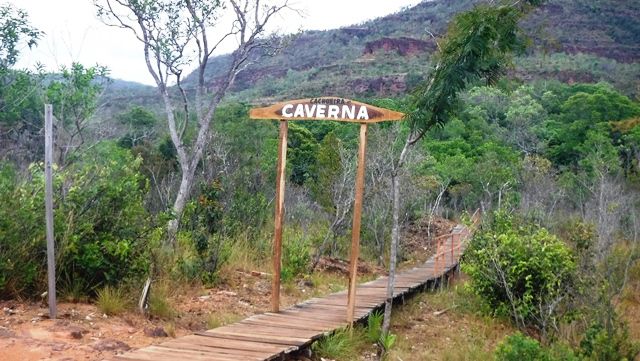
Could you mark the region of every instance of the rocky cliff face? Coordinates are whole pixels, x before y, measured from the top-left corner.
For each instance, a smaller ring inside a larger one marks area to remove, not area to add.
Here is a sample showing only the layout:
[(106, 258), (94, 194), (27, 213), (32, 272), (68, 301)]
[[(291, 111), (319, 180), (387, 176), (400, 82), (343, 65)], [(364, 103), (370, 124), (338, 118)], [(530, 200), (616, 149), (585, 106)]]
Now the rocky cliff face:
[(432, 52), (437, 48), (433, 41), (427, 41), (406, 37), (394, 38), (384, 37), (384, 38), (366, 43), (363, 54), (366, 55), (372, 55), (378, 51), (395, 52), (399, 55), (404, 56), (416, 55), (427, 51)]

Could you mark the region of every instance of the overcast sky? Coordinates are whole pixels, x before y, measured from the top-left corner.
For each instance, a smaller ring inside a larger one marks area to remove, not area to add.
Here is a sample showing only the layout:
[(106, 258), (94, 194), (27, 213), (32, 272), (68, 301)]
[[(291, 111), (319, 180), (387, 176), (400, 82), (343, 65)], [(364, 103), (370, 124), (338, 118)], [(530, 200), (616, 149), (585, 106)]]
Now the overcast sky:
[[(24, 49), (17, 65), (22, 68), (33, 68), (37, 62), (44, 64), (47, 70), (53, 71), (74, 61), (89, 65), (101, 64), (108, 67), (112, 77), (149, 84), (154, 84), (144, 65), (141, 46), (128, 31), (105, 26), (97, 19), (92, 0), (0, 0), (0, 4), (8, 2), (27, 11), (34, 26), (46, 33), (35, 50)], [(395, 12), (404, 7), (417, 4), (421, 0), (291, 0), (292, 6), (304, 13), (302, 17), (294, 13), (289, 13), (287, 17), (278, 17), (274, 23), (282, 32), (294, 32), (299, 29), (312, 30), (329, 29), (354, 24)]]

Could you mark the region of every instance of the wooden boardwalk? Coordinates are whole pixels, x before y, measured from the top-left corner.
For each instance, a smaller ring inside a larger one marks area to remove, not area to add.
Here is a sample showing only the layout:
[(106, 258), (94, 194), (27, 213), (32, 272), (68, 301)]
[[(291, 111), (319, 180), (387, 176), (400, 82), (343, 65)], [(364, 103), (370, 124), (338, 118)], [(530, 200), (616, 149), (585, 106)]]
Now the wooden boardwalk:
[[(320, 298), (314, 298), (276, 313), (266, 313), (253, 316), (237, 323), (183, 337), (116, 356), (114, 360), (125, 361), (158, 361), (181, 360), (210, 361), (254, 361), (273, 360), (306, 347), (314, 341), (340, 328), (348, 326), (346, 315), (347, 292), (343, 291)], [(394, 299), (400, 298), (411, 293), (437, 284), (455, 270), (464, 251), (469, 233), (467, 229), (458, 225), (452, 233), (438, 238), (438, 252), (425, 263), (396, 275)], [(383, 306), (386, 298), (387, 277), (382, 277), (373, 281), (357, 285), (355, 319), (362, 320), (375, 310)]]

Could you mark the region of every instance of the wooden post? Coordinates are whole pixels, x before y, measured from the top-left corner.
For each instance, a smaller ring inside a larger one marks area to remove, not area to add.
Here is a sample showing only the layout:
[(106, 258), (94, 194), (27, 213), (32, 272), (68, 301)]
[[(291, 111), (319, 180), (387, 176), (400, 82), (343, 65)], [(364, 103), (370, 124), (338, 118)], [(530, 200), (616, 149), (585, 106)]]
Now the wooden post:
[(53, 208), (53, 180), (52, 173), (53, 151), (53, 117), (51, 104), (46, 104), (45, 107), (45, 207), (46, 229), (47, 251), (48, 287), (49, 317), (54, 320), (57, 316), (56, 292), (55, 259), (54, 229)]
[(276, 313), (279, 312), (280, 298), (281, 257), (282, 249), (282, 238), (284, 214), (284, 200), (285, 192), (287, 144), (288, 132), (288, 124), (286, 120), (281, 120), (279, 128), (279, 139), (276, 183), (275, 206), (275, 223), (273, 249), (273, 268), (272, 291), (272, 298), (271, 302), (272, 308), (272, 312)]
[(459, 239), (459, 234), (455, 233), (452, 234), (451, 245), (451, 252), (450, 256), (452, 265), (454, 262), (454, 246), (457, 242)]
[(365, 164), (367, 133), (367, 123), (361, 123), (360, 127), (358, 163), (356, 182), (352, 232), (352, 236), (350, 262), (350, 272), (347, 311), (347, 320), (350, 325), (354, 320), (354, 316), (356, 296), (357, 274), (357, 269), (359, 253), (361, 222), (364, 186)]

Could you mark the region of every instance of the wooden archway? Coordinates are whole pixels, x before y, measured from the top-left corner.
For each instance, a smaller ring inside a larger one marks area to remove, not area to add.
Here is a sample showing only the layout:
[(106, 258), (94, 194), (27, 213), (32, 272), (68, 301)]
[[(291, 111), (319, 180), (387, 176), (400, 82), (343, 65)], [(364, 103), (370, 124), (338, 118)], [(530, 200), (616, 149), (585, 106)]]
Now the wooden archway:
[(279, 312), (280, 300), (280, 283), (283, 223), (284, 215), (285, 173), (286, 165), (288, 128), (288, 121), (303, 120), (352, 122), (350, 123), (360, 123), (358, 160), (352, 230), (352, 237), (350, 257), (347, 319), (349, 323), (353, 323), (355, 304), (355, 293), (357, 282), (357, 263), (359, 255), (362, 207), (364, 190), (364, 180), (367, 130), (369, 124), (385, 121), (400, 121), (406, 116), (402, 113), (339, 97), (320, 97), (316, 98), (301, 99), (282, 102), (266, 107), (250, 109), (250, 119), (280, 120), (279, 133), (278, 158), (277, 163), (273, 252), (273, 267), (272, 296), (271, 303), (273, 312)]

